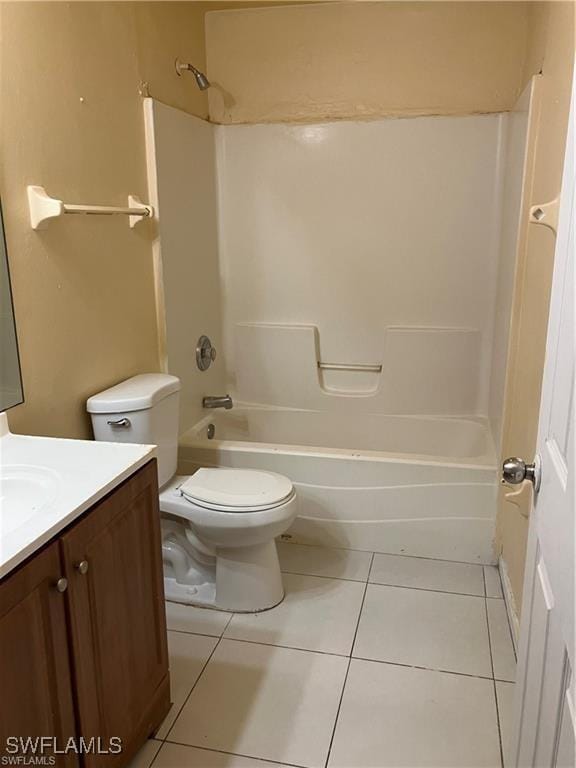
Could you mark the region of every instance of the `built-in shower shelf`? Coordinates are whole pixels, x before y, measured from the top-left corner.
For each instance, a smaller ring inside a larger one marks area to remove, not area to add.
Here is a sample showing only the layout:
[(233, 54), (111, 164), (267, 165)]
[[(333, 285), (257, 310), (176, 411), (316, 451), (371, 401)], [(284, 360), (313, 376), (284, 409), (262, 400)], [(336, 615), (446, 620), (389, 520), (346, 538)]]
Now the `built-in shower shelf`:
[(41, 230), (46, 228), (50, 220), (66, 214), (111, 215), (123, 215), (128, 216), (130, 228), (134, 228), (139, 222), (146, 218), (152, 218), (154, 211), (151, 205), (145, 204), (136, 196), (129, 195), (127, 207), (65, 203), (61, 200), (50, 196), (42, 186), (29, 185), (27, 189), (31, 225), (33, 230)]

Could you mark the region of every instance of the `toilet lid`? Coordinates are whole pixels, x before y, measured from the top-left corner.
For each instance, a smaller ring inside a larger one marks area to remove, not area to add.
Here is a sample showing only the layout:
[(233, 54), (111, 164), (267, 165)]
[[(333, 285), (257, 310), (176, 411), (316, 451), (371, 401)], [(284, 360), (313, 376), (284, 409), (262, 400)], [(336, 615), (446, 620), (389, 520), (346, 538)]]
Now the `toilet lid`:
[(255, 470), (216, 468), (201, 468), (180, 486), (180, 491), (184, 497), (191, 501), (221, 509), (263, 509), (276, 506), (293, 493), (293, 486), (289, 479), (277, 473)]

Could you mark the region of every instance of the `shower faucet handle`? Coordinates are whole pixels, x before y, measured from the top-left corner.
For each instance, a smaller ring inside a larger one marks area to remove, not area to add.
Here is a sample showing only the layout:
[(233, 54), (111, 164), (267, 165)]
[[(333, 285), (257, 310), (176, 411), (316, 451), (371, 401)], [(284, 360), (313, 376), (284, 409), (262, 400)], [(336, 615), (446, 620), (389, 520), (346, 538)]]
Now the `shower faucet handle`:
[(201, 335), (198, 341), (196, 349), (196, 362), (200, 371), (207, 371), (211, 364), (216, 358), (217, 354), (216, 349), (212, 344), (210, 338), (205, 335)]

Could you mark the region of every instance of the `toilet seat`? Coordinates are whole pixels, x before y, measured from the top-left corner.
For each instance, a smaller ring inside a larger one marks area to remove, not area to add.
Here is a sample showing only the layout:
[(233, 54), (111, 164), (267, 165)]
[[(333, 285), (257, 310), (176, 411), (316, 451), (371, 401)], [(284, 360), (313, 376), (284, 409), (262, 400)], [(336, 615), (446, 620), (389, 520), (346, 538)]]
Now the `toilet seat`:
[(185, 480), (178, 488), (180, 495), (187, 501), (203, 509), (229, 513), (243, 513), (256, 512), (275, 508), (284, 505), (295, 493), (292, 483), (285, 477), (276, 473), (251, 469), (201, 468), (193, 475)]

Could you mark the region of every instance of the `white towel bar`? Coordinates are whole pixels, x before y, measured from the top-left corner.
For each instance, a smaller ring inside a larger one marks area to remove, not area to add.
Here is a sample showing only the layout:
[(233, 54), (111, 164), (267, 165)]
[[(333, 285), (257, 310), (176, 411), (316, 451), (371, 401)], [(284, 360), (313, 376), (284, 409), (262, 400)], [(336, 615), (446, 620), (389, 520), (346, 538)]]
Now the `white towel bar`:
[(352, 364), (330, 363), (326, 363), (318, 362), (318, 368), (321, 370), (346, 371), (361, 372), (382, 373), (382, 364)]
[(132, 228), (144, 218), (151, 218), (154, 212), (152, 206), (143, 204), (137, 196), (128, 196), (128, 207), (92, 205), (69, 204), (48, 195), (43, 187), (31, 185), (27, 187), (31, 226), (34, 230), (45, 229), (49, 220), (67, 214), (112, 215), (127, 215), (129, 219), (129, 226)]

